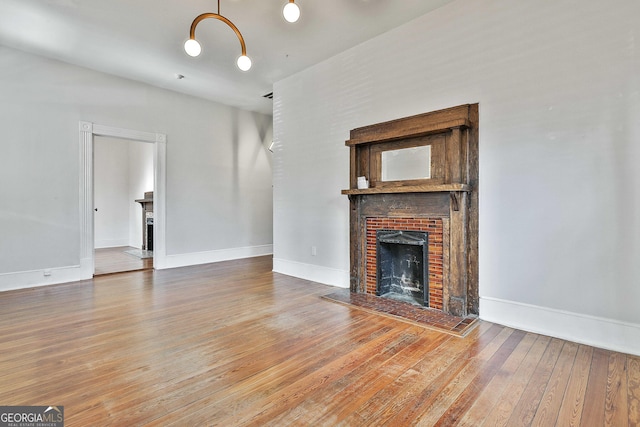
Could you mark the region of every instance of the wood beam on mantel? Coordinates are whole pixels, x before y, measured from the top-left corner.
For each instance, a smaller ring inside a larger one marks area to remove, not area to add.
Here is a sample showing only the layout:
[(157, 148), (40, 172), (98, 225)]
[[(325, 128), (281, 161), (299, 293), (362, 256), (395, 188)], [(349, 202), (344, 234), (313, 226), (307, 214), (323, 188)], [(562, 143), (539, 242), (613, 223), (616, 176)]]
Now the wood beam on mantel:
[(416, 123), (403, 129), (400, 135), (396, 129), (384, 129), (379, 131), (366, 133), (359, 136), (352, 134), (350, 139), (344, 142), (346, 146), (353, 146), (361, 144), (385, 142), (396, 140), (429, 135), (433, 134), (449, 132), (453, 129), (471, 128), (470, 120), (463, 118), (456, 119), (432, 124)]
[(400, 186), (389, 186), (361, 189), (348, 189), (342, 190), (342, 195), (356, 195), (379, 194), (410, 193), (450, 192), (468, 192), (472, 190), (468, 184), (441, 184), (437, 185), (429, 184), (424, 185)]

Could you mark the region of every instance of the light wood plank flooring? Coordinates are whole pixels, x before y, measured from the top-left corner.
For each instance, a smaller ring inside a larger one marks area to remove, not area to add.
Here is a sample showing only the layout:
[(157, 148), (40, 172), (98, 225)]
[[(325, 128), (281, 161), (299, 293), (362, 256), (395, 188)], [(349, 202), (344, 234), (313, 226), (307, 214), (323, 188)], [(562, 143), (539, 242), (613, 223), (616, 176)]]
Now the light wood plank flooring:
[(126, 246), (124, 247), (103, 248), (95, 250), (95, 276), (131, 271), (144, 270), (153, 268), (153, 258), (140, 259), (124, 252), (127, 250), (132, 250), (136, 248)]
[(64, 405), (67, 426), (192, 426), (209, 425), (232, 426), (337, 426), (461, 425), (466, 426), (526, 425), (547, 426), (638, 426), (640, 422), (640, 358), (482, 322), (464, 339), (320, 299), (333, 288), (271, 272), (271, 258), (260, 258), (160, 271), (144, 271), (103, 276), (89, 281), (0, 293), (0, 405)]

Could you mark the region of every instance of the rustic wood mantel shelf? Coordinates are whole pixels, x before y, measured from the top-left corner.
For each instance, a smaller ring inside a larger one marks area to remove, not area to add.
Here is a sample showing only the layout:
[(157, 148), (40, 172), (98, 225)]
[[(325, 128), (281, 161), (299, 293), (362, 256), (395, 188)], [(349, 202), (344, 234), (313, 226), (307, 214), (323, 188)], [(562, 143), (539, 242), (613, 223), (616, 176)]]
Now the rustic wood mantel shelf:
[(402, 186), (388, 186), (375, 188), (359, 189), (350, 189), (342, 190), (342, 195), (356, 195), (379, 194), (410, 193), (448, 192), (467, 192), (471, 191), (469, 184), (442, 184), (440, 185), (424, 185)]

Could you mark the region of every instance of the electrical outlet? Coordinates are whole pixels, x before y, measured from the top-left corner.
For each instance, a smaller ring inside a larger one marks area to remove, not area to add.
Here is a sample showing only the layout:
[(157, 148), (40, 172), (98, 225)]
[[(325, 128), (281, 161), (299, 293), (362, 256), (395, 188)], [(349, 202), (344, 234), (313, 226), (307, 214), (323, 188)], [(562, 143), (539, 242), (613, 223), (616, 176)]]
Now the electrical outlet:
[(312, 256), (316, 256), (317, 254), (317, 247), (315, 246), (311, 246), (311, 254)]
[(51, 269), (46, 269), (43, 271), (43, 275), (46, 277), (47, 277), (51, 276), (52, 272)]

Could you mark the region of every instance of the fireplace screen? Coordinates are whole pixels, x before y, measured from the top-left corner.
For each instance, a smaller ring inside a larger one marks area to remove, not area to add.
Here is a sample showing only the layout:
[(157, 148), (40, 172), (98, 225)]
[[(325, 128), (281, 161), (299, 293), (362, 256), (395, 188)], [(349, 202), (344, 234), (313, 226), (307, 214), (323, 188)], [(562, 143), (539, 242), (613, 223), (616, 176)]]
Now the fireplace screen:
[(428, 277), (428, 233), (413, 231), (379, 230), (376, 234), (377, 280), (376, 295), (411, 303), (416, 305), (429, 306)]

